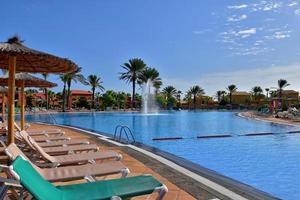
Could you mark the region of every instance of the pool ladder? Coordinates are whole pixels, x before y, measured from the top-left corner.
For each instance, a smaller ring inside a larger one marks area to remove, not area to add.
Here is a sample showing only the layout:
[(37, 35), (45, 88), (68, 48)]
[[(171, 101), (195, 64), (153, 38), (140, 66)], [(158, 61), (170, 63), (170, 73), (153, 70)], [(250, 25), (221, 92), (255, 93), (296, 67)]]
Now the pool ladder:
[(54, 116), (49, 112), (47, 112), (47, 113), (50, 118), (50, 120), (54, 123), (52, 124), (57, 124), (57, 122)]
[(132, 141), (131, 144), (134, 144), (135, 143), (135, 139), (133, 133), (129, 127), (125, 125), (117, 125), (115, 129), (114, 135), (113, 139), (116, 141), (120, 142), (124, 141), (122, 139), (122, 134), (125, 134), (127, 140), (126, 142), (127, 144), (130, 143), (130, 137)]

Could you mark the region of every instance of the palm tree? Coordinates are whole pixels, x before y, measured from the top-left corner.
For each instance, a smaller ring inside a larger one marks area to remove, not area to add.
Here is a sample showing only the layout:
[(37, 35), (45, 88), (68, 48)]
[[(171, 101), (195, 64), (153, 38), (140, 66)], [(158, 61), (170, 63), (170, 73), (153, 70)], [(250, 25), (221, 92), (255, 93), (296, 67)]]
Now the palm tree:
[(140, 85), (148, 82), (148, 80), (150, 80), (155, 88), (156, 89), (155, 93), (159, 92), (158, 91), (158, 90), (162, 84), (162, 81), (160, 77), (159, 76), (159, 72), (154, 68), (146, 67), (142, 72), (138, 78), (138, 84), (140, 84)]
[(167, 107), (168, 109), (173, 107), (175, 105), (171, 105), (174, 103), (173, 99), (174, 101), (174, 97), (177, 93), (177, 89), (176, 91), (175, 87), (171, 86), (166, 86), (168, 87), (163, 88), (162, 92), (164, 95), (166, 99), (167, 105)]
[(225, 101), (225, 95), (228, 93), (226, 91), (222, 90), (221, 93), (221, 101)]
[(124, 63), (124, 64), (120, 66), (125, 70), (125, 72), (121, 72), (119, 78), (120, 80), (124, 80), (128, 83), (132, 82), (132, 95), (131, 108), (135, 108), (135, 93), (136, 83), (138, 79), (138, 78), (146, 66), (146, 65), (142, 59), (136, 58), (132, 58), (134, 59), (130, 59), (128, 63)]
[(269, 88), (265, 88), (266, 93), (266, 97), (269, 98), (269, 93), (270, 89)]
[(259, 86), (255, 86), (251, 89), (253, 90), (251, 91), (253, 95), (255, 100), (259, 99), (258, 98), (263, 92), (262, 88)]
[(288, 80), (283, 79), (279, 79), (278, 82), (279, 97), (281, 109), (282, 107), (282, 92), (284, 88), (290, 85), (287, 81)]
[(167, 98), (174, 97), (175, 94), (176, 96), (177, 90), (176, 91), (175, 87), (172, 86), (168, 86), (166, 87), (162, 90), (163, 94), (165, 94)]
[(230, 101), (230, 105), (232, 102), (232, 93), (236, 91), (237, 89), (236, 85), (232, 84), (233, 85), (229, 85), (227, 88), (227, 90), (229, 91)]
[(186, 96), (185, 94), (184, 100), (188, 102), (188, 108), (191, 109), (191, 105), (192, 95), (190, 91), (187, 91)]
[[(49, 106), (48, 105), (48, 95), (47, 88), (44, 88), (44, 93), (46, 100), (46, 107), (47, 111)], [(46, 80), (47, 81), (49, 74), (47, 73), (42, 73), (42, 75), (45, 81)]]
[(218, 91), (217, 91), (215, 96), (217, 99), (218, 103), (220, 103), (222, 98), (223, 93), (221, 92), (224, 92), (220, 90)]
[(68, 79), (67, 82), (67, 107), (71, 107), (73, 105), (69, 105), (69, 100), (70, 96), (71, 84), (73, 80), (76, 83), (78, 81), (84, 84), (85, 83), (85, 79), (83, 75), (81, 73), (82, 69), (83, 68), (79, 67), (75, 70), (77, 71), (72, 72), (67, 74)]
[(189, 92), (193, 95), (193, 99), (194, 109), (196, 109), (196, 101), (197, 97), (202, 96), (204, 93), (205, 95), (204, 88), (203, 90), (200, 86), (196, 85), (192, 87), (191, 87), (189, 91), (191, 91)]
[(182, 91), (178, 90), (176, 96), (177, 103), (177, 107), (178, 109), (181, 108), (181, 99)]
[(56, 96), (55, 92), (54, 92), (50, 90), (49, 91), (48, 89), (47, 94), (49, 101), (48, 103), (51, 108), (51, 102), (53, 107), (53, 104), (54, 99)]
[(61, 81), (62, 81), (64, 86), (63, 87), (62, 102), (62, 111), (65, 112), (65, 107), (66, 93), (66, 86), (68, 79), (68, 74), (64, 74), (60, 76)]
[(29, 89), (25, 91), (26, 97), (26, 107), (27, 105), (30, 109), (33, 105), (33, 101), (32, 103), (33, 97), (31, 96), (35, 93), (38, 93), (38, 90), (34, 89)]
[(94, 103), (95, 96), (95, 91), (98, 87), (101, 91), (104, 91), (104, 87), (102, 85), (103, 81), (102, 83), (101, 78), (96, 75), (89, 75), (86, 80), (85, 84), (91, 86), (92, 90), (92, 107), (94, 110), (95, 106), (94, 108), (95, 102)]

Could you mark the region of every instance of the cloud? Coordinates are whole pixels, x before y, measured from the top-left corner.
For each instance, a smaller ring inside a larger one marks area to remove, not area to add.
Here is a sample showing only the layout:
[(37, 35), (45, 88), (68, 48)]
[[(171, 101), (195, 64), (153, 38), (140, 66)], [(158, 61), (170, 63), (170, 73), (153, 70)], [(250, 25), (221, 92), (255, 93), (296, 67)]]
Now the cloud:
[(235, 52), (232, 53), (232, 55), (245, 56), (255, 56), (259, 54), (262, 54), (267, 52), (274, 51), (275, 49), (268, 47), (261, 47), (260, 45), (256, 45), (259, 43), (254, 43), (257, 44), (252, 47), (246, 48), (237, 48), (236, 47)]
[(247, 35), (256, 34), (256, 28), (251, 28), (249, 29), (243, 30), (238, 32), (238, 35)]
[(297, 5), (299, 3), (295, 1), (294, 1), (290, 3), (286, 6), (292, 7)]
[(291, 64), (293, 65), (281, 66), (264, 67), (253, 69), (248, 69), (235, 71), (231, 71), (218, 73), (210, 73), (204, 74), (200, 77), (198, 81), (193, 82), (180, 79), (164, 79), (165, 85), (174, 85), (178, 89), (183, 91), (187, 91), (189, 87), (195, 84), (199, 85), (205, 89), (206, 94), (210, 95), (214, 95), (217, 90), (224, 90), (229, 84), (233, 84), (237, 85), (239, 91), (249, 91), (253, 86), (258, 85), (263, 88), (276, 87), (277, 85), (277, 80), (281, 79), (285, 79), (291, 84), (288, 89), (300, 90), (300, 69), (300, 64)]
[(276, 11), (283, 6), (283, 3), (279, 1), (270, 1), (262, 0), (258, 3), (255, 3), (250, 5), (251, 9), (251, 11), (255, 12), (258, 11)]
[(256, 28), (251, 28), (249, 29), (241, 30), (239, 31), (231, 30), (223, 32), (220, 34), (223, 38), (224, 39), (228, 39), (226, 40), (233, 39), (230, 37), (234, 36), (244, 38), (248, 37), (254, 34), (256, 34), (257, 30)]
[(196, 35), (197, 35), (206, 33), (212, 31), (209, 29), (206, 29), (202, 30), (195, 30), (191, 32)]
[(249, 6), (246, 4), (242, 4), (240, 5), (228, 6), (229, 9), (241, 9), (246, 8)]
[(282, 39), (290, 37), (290, 34), (283, 32), (275, 32), (274, 37), (277, 39)]
[[(297, 30), (293, 30), (293, 27), (289, 27), (288, 23), (294, 23), (290, 21), (277, 20), (283, 14), (290, 14), (294, 12), (295, 16), (300, 16), (299, 0), (253, 0), (251, 3), (226, 6), (229, 10), (225, 13), (224, 24), (224, 28), (216, 41), (224, 43), (224, 48), (228, 49), (232, 55), (253, 55), (264, 54), (267, 52), (274, 51), (273, 45), (273, 41), (282, 40), (289, 38), (293, 38), (291, 32)], [(259, 40), (263, 40), (265, 43), (254, 43)], [(273, 23), (276, 19), (278, 23)], [(247, 20), (251, 18), (252, 20)]]
[(229, 22), (236, 22), (241, 21), (247, 19), (247, 15), (245, 14), (244, 14), (240, 16), (233, 15), (235, 16), (228, 17), (227, 20)]
[(288, 31), (278, 31), (274, 32), (274, 34), (270, 36), (265, 36), (265, 38), (270, 40), (271, 39), (283, 39), (291, 37), (290, 33), (293, 31), (290, 30), (286, 30)]

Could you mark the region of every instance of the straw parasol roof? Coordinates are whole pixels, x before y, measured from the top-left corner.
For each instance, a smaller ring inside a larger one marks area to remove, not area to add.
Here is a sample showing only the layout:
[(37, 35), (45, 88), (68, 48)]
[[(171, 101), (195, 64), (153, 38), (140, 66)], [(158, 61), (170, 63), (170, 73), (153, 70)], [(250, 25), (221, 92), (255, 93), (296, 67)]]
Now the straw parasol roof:
[(18, 37), (12, 37), (6, 42), (0, 42), (0, 68), (8, 69), (9, 65), (9, 56), (16, 56), (16, 64), (17, 62), (16, 71), (19, 72), (29, 72), (50, 73), (62, 73), (75, 71), (77, 69), (77, 65), (69, 59), (63, 58), (58, 57), (50, 54), (35, 50), (24, 46)]
[(7, 94), (8, 93), (8, 89), (5, 87), (0, 86), (0, 94)]
[[(48, 88), (55, 87), (58, 85), (40, 78), (35, 77), (28, 73), (17, 73), (15, 76), (15, 82), (17, 87), (21, 87), (22, 85), (23, 80), (24, 82), (24, 87), (35, 87)], [(5, 76), (0, 77), (0, 86), (7, 86), (8, 84), (8, 79), (9, 79), (8, 75), (3, 75)]]

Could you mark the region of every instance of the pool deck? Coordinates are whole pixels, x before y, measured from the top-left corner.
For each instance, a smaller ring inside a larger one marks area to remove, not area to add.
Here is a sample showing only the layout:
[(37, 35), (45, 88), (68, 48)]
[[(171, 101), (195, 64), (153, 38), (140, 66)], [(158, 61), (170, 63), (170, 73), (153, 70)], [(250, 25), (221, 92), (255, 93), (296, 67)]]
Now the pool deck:
[[(228, 199), (245, 200), (249, 199), (258, 200), (262, 199), (271, 200), (278, 199), (268, 194), (244, 184), (229, 178), (210, 170), (175, 156), (166, 152), (162, 152), (154, 148), (143, 146), (136, 146), (123, 144), (113, 141), (109, 138), (103, 135), (74, 127), (59, 125), (55, 126), (45, 124), (37, 123), (32, 125), (30, 129), (44, 129), (57, 128), (57, 126), (65, 131), (67, 135), (73, 138), (85, 139), (100, 145), (101, 149), (108, 149), (116, 151), (122, 154), (123, 158), (122, 162), (128, 167), (131, 172), (130, 175), (151, 174), (154, 176), (168, 187), (169, 191), (165, 199), (170, 200), (181, 200), (190, 199), (209, 200)], [(156, 199), (151, 196), (135, 198), (133, 199)], [(102, 177), (101, 179), (113, 178), (115, 176), (108, 176), (106, 177)]]
[[(92, 135), (87, 135), (73, 129), (65, 128), (60, 128), (64, 130), (66, 134), (72, 138), (82, 139), (91, 141), (91, 143), (99, 144), (102, 150), (106, 149), (113, 150), (122, 154), (123, 158), (122, 163), (129, 168), (130, 172), (129, 176), (139, 175), (144, 174), (150, 174), (154, 176), (163, 183), (167, 186), (169, 191), (164, 199), (167, 200), (192, 200), (196, 199), (203, 200), (209, 200), (217, 198), (212, 194), (201, 188), (196, 192), (200, 194), (195, 197), (190, 194), (183, 189), (179, 187), (175, 184), (170, 181), (170, 177), (166, 177), (163, 172), (162, 174), (155, 171), (150, 167), (146, 165), (151, 165), (151, 161), (147, 161), (144, 157), (140, 155), (138, 159), (132, 156), (132, 152), (123, 148), (117, 146), (103, 141), (91, 136)], [(45, 125), (35, 124), (31, 124), (30, 129), (45, 129), (58, 128), (54, 126), (48, 126), (45, 128)], [(156, 194), (149, 195), (133, 198), (134, 200), (145, 199), (155, 199)], [(114, 178), (120, 175), (108, 175), (110, 176), (98, 177), (98, 180)], [(163, 166), (156, 165), (155, 168), (160, 168)], [(144, 159), (145, 164), (139, 160), (140, 159)], [(61, 184), (67, 184), (71, 182), (58, 183)], [(184, 184), (184, 182), (181, 183)]]

